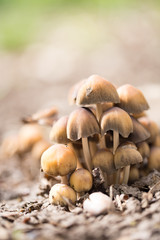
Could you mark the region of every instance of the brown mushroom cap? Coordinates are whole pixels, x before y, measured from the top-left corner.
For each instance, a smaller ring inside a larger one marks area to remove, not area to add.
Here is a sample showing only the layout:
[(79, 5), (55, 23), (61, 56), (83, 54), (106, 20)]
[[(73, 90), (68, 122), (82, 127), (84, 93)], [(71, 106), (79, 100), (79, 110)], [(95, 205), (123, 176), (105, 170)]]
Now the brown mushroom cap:
[(125, 147), (118, 147), (114, 156), (114, 158), (115, 168), (117, 169), (125, 167), (129, 165), (141, 163), (143, 160), (141, 155), (136, 149), (128, 147), (129, 148)]
[(114, 162), (113, 153), (111, 152), (107, 149), (101, 149), (99, 150), (98, 150), (96, 154), (94, 156), (92, 160), (94, 168), (95, 167), (99, 167), (100, 169), (108, 174), (111, 174), (116, 171), (114, 164)]
[(132, 86), (132, 85), (127, 84), (118, 88), (117, 91), (120, 99), (120, 103), (117, 105), (122, 108), (129, 113), (137, 114), (149, 109), (149, 106), (142, 92), (138, 89)]
[(75, 192), (72, 188), (65, 184), (55, 184), (51, 189), (49, 195), (49, 201), (51, 204), (64, 206), (68, 205), (67, 201), (64, 199), (66, 199), (72, 203), (72, 204), (76, 204), (75, 203), (77, 199), (76, 193)]
[(150, 148), (147, 142), (140, 142), (142, 143), (138, 143), (137, 146), (138, 150), (142, 156), (144, 158), (148, 158), (150, 154)]
[(148, 168), (149, 170), (158, 169), (156, 170), (160, 171), (160, 147), (151, 147), (150, 152), (150, 156), (148, 160)]
[[(133, 142), (136, 143), (142, 142), (146, 140), (150, 137), (150, 133), (144, 128), (142, 124), (133, 117), (131, 117), (133, 126), (133, 133), (130, 134), (128, 138), (128, 140)], [(123, 140), (126, 141), (126, 139)], [(122, 141), (122, 138), (121, 139)]]
[(159, 128), (157, 124), (152, 120), (151, 120), (146, 117), (141, 117), (143, 118), (139, 118), (138, 120), (147, 130), (150, 134), (150, 136), (147, 140), (147, 142), (152, 143), (153, 143), (156, 137), (159, 133)]
[(89, 191), (92, 187), (93, 181), (92, 176), (89, 171), (83, 168), (78, 168), (80, 169), (75, 170), (70, 177), (70, 185), (75, 191), (79, 193), (84, 192), (85, 192)]
[(87, 105), (100, 103), (105, 102), (112, 102), (117, 103), (119, 102), (119, 98), (115, 87), (108, 81), (97, 75), (93, 75), (89, 77), (80, 88), (78, 92), (77, 97), (76, 104), (79, 105)]
[(75, 153), (71, 147), (61, 144), (55, 144), (49, 148), (42, 154), (41, 161), (41, 166), (44, 172), (52, 176), (56, 176), (60, 175), (61, 176), (65, 176), (76, 169), (77, 163), (77, 158)]
[(109, 130), (114, 130), (120, 133), (123, 137), (127, 138), (132, 131), (133, 133), (133, 126), (132, 121), (128, 113), (127, 113), (123, 110), (122, 109), (117, 107), (112, 107), (114, 108), (111, 108), (105, 112), (103, 114), (100, 121), (101, 129), (101, 133), (104, 134)]
[(69, 117), (67, 125), (67, 137), (72, 140), (75, 141), (81, 138), (86, 138), (100, 132), (99, 125), (95, 117), (91, 111), (89, 109), (85, 108), (79, 108), (75, 110), (69, 115)]
[(71, 141), (67, 138), (67, 130), (66, 130), (67, 128), (68, 116), (64, 116), (62, 117), (58, 120), (57, 121), (53, 126), (50, 132), (50, 140), (54, 142), (59, 143), (65, 144)]

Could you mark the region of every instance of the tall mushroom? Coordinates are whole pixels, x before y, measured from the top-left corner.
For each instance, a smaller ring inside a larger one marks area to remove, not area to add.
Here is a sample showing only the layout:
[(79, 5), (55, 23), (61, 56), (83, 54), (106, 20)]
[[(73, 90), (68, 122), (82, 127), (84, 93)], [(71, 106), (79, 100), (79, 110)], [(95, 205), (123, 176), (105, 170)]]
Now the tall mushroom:
[(87, 105), (96, 104), (96, 115), (98, 122), (100, 118), (102, 113), (102, 108), (101, 103), (108, 102), (119, 103), (119, 97), (117, 93), (116, 88), (108, 81), (101, 77), (97, 75), (92, 75), (83, 83), (79, 89), (77, 96), (76, 104), (79, 105)]
[(67, 125), (67, 138), (71, 139), (73, 141), (77, 141), (77, 140), (82, 138), (82, 144), (84, 155), (85, 160), (87, 167), (87, 168), (91, 173), (92, 169), (92, 163), (89, 149), (88, 142), (88, 137), (100, 132), (99, 124), (98, 123), (94, 115), (89, 109), (85, 108), (79, 108), (75, 110), (69, 115), (69, 117)]

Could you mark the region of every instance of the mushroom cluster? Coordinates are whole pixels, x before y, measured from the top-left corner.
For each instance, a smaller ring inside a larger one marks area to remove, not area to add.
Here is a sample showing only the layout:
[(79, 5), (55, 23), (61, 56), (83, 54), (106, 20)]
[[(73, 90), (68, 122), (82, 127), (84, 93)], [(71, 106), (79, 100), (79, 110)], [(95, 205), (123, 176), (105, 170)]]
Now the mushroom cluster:
[[(23, 153), (31, 150), (33, 158), (41, 159), (41, 169), (48, 178), (52, 177), (59, 181), (50, 189), (49, 199), (51, 203), (63, 205), (74, 204), (78, 198), (89, 192), (94, 192), (94, 181), (93, 173), (95, 168), (99, 169), (100, 175), (104, 183), (104, 188), (114, 184), (127, 184), (134, 181), (147, 174), (154, 169), (160, 170), (160, 131), (156, 123), (148, 118), (146, 112), (149, 106), (142, 92), (138, 89), (128, 84), (116, 88), (112, 83), (97, 75), (93, 75), (86, 79), (82, 80), (71, 87), (68, 96), (69, 104), (77, 106), (68, 116), (57, 117), (57, 109), (54, 107), (49, 109), (45, 109), (23, 119), (24, 125), (16, 136), (12, 136), (4, 140), (2, 147), (3, 151), (11, 155), (18, 153)], [(49, 140), (46, 141), (39, 125), (51, 127), (49, 135)]]
[(157, 124), (151, 120), (146, 116), (146, 111), (150, 108), (142, 92), (138, 89), (128, 84), (116, 88), (113, 84), (101, 77), (96, 75), (92, 75), (87, 79), (80, 81), (71, 88), (68, 99), (70, 104), (79, 106), (75, 110), (68, 115), (60, 118), (54, 123), (50, 132), (50, 139), (54, 144), (42, 154), (41, 161), (41, 166), (44, 173), (53, 176), (61, 176), (61, 182), (53, 186), (50, 192), (50, 202), (56, 204), (67, 205), (68, 201), (75, 203), (76, 199), (92, 189), (94, 189), (93, 184), (93, 177), (92, 172), (94, 168), (98, 168), (104, 181), (104, 186), (107, 187), (113, 184), (126, 184), (130, 181), (134, 181), (147, 174), (149, 170), (156, 169), (160, 170), (160, 133)]

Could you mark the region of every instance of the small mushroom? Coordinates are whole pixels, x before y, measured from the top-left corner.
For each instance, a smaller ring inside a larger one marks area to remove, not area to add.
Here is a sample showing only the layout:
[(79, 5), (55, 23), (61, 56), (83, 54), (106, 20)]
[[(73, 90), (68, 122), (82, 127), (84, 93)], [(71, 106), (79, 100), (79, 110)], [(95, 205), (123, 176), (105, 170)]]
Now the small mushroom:
[(128, 182), (130, 170), (130, 165), (133, 165), (141, 163), (143, 160), (141, 155), (137, 150), (132, 147), (128, 146), (122, 146), (118, 147), (114, 156), (114, 159), (115, 167), (117, 170), (121, 168), (124, 168), (124, 174), (123, 183), (127, 184)]
[(151, 170), (155, 169), (159, 171), (160, 171), (160, 147), (151, 147), (150, 151), (150, 155), (148, 159), (148, 168), (151, 172)]
[(148, 143), (153, 143), (157, 136), (158, 136), (159, 132), (159, 128), (157, 124), (152, 120), (151, 120), (146, 117), (141, 117), (143, 118), (139, 118), (138, 120), (147, 130), (150, 134), (150, 136), (147, 140)]
[(123, 85), (117, 89), (118, 94), (120, 99), (120, 103), (117, 105), (126, 111), (131, 114), (137, 114), (149, 109), (149, 106), (142, 92), (138, 89), (132, 86), (133, 85), (125, 84), (127, 85)]
[(133, 133), (133, 126), (132, 121), (128, 113), (121, 109), (117, 107), (114, 107), (109, 109), (105, 112), (103, 114), (100, 121), (101, 129), (101, 133), (104, 135), (107, 131), (112, 130), (113, 130), (113, 153), (114, 155), (117, 147), (118, 147), (119, 143), (119, 134), (120, 134), (125, 138), (127, 138), (132, 131)]
[(67, 175), (75, 170), (77, 165), (77, 158), (75, 153), (71, 147), (61, 144), (55, 144), (49, 148), (42, 154), (41, 161), (41, 165), (43, 172), (54, 177), (57, 176), (61, 176), (61, 182), (67, 184), (68, 182)]
[(20, 128), (18, 135), (19, 141), (19, 149), (20, 153), (26, 152), (27, 151), (31, 149), (31, 148), (34, 144), (42, 139), (43, 139), (43, 132), (41, 128), (41, 127), (36, 124), (26, 124)]
[(70, 186), (78, 193), (80, 194), (77, 196), (81, 196), (85, 194), (84, 193), (89, 191), (92, 187), (93, 181), (92, 176), (89, 171), (83, 168), (80, 168), (76, 170), (71, 174), (70, 179)]
[(65, 184), (55, 184), (51, 189), (49, 193), (49, 202), (52, 204), (56, 205), (67, 206), (69, 201), (70, 202), (72, 203), (70, 204), (75, 204), (77, 199), (76, 197), (76, 193), (75, 192), (72, 188)]
[(112, 152), (107, 149), (101, 149), (97, 151), (92, 160), (93, 164), (93, 165), (95, 168), (98, 167), (100, 168), (103, 174), (104, 179), (105, 183), (105, 187), (107, 187), (109, 184), (109, 176), (107, 175), (112, 175), (116, 170), (114, 164), (114, 158)]
[(109, 197), (101, 192), (95, 192), (91, 194), (90, 194), (88, 199), (86, 199), (83, 203), (83, 207), (85, 211), (90, 213), (92, 215), (96, 216), (108, 213), (114, 211), (115, 208), (113, 202), (110, 197)]
[(134, 182), (138, 180), (139, 180), (140, 177), (139, 170), (137, 167), (133, 166), (130, 168), (129, 181), (129, 182), (133, 183)]

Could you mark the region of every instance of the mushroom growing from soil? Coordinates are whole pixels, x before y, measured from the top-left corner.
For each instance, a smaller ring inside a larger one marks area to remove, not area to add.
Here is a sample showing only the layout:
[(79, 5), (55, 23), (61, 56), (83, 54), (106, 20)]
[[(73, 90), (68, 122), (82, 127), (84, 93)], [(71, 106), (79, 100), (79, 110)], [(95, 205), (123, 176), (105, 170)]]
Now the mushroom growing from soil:
[(120, 146), (118, 147), (114, 156), (114, 159), (115, 167), (117, 170), (123, 168), (125, 168), (124, 171), (123, 183), (127, 184), (128, 182), (130, 170), (130, 165), (133, 165), (141, 163), (143, 160), (141, 154), (136, 150), (136, 146), (134, 144), (133, 147), (127, 144), (127, 145)]
[(64, 184), (55, 184), (51, 189), (49, 193), (49, 202), (52, 204), (56, 205), (67, 206), (69, 201), (71, 204), (75, 204), (77, 199), (75, 191), (70, 187), (68, 185)]
[(67, 138), (68, 138), (73, 141), (78, 141), (76, 140), (82, 139), (82, 144), (84, 155), (85, 161), (87, 168), (91, 173), (92, 169), (92, 164), (90, 152), (89, 150), (88, 139), (89, 136), (92, 136), (97, 133), (100, 133), (100, 130), (99, 125), (94, 115), (89, 109), (85, 108), (79, 108), (75, 110), (69, 115), (69, 117), (67, 125)]
[(160, 147), (151, 147), (150, 151), (150, 155), (148, 159), (148, 168), (150, 172), (152, 170), (155, 169), (159, 171), (160, 171)]
[(157, 136), (158, 136), (159, 132), (159, 128), (157, 124), (152, 120), (151, 120), (146, 117), (141, 117), (143, 118), (139, 118), (138, 120), (145, 128), (150, 134), (150, 136), (147, 140), (148, 143), (153, 143)]
[(129, 134), (133, 132), (133, 126), (132, 121), (128, 113), (126, 112), (122, 109), (117, 107), (114, 107), (109, 109), (105, 112), (103, 114), (100, 121), (101, 129), (101, 133), (104, 135), (107, 131), (112, 130), (113, 130), (113, 154), (115, 154), (115, 152), (119, 144), (119, 134), (120, 134), (125, 138), (126, 138), (130, 135)]
[(149, 109), (149, 106), (142, 92), (138, 89), (132, 86), (133, 85), (125, 84), (127, 85), (123, 85), (117, 89), (118, 94), (120, 99), (120, 103), (117, 105), (126, 111), (131, 114), (138, 114), (144, 111)]
[(44, 173), (54, 177), (57, 176), (61, 176), (61, 183), (68, 184), (68, 182), (67, 175), (75, 170), (77, 166), (77, 158), (75, 153), (72, 148), (66, 145), (60, 144), (55, 144), (49, 148), (42, 154), (41, 161), (41, 167)]
[(79, 105), (88, 105), (95, 104), (96, 106), (96, 115), (98, 122), (100, 118), (102, 113), (102, 108), (101, 103), (108, 102), (119, 103), (119, 98), (115, 87), (108, 81), (101, 77), (97, 75), (93, 75), (89, 77), (79, 89), (77, 96), (76, 104)]
[(103, 178), (104, 176), (105, 187), (109, 187), (108, 186), (110, 183), (109, 176), (111, 176), (116, 170), (114, 164), (114, 158), (112, 152), (105, 148), (106, 149), (101, 149), (97, 151), (92, 160), (93, 166), (96, 167), (94, 168), (99, 167), (102, 172)]
[(93, 181), (91, 173), (87, 170), (83, 168), (80, 168), (76, 170), (71, 174), (70, 179), (70, 186), (78, 193), (78, 197), (82, 196), (83, 194), (84, 196), (84, 193), (89, 191), (92, 187)]

